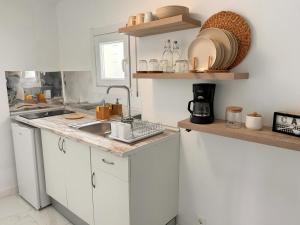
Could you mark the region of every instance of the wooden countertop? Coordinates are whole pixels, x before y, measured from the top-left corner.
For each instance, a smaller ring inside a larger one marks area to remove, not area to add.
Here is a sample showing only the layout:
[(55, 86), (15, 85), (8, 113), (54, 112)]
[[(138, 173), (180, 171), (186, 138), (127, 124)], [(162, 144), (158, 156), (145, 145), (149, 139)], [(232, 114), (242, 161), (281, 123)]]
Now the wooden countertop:
[(117, 141), (109, 138), (91, 134), (86, 132), (82, 131), (69, 127), (69, 125), (73, 123), (77, 123), (90, 122), (95, 121), (95, 116), (85, 114), (84, 118), (77, 120), (68, 120), (64, 118), (64, 115), (48, 117), (44, 118), (29, 120), (19, 116), (14, 117), (13, 119), (20, 122), (30, 125), (37, 128), (49, 130), (59, 135), (69, 138), (77, 140), (78, 142), (85, 143), (93, 147), (100, 148), (102, 150), (110, 152), (119, 156), (124, 157), (128, 156), (143, 148), (144, 146), (162, 141), (164, 139), (172, 135), (174, 135), (179, 132), (167, 129), (164, 133), (151, 137), (132, 144), (128, 144)]

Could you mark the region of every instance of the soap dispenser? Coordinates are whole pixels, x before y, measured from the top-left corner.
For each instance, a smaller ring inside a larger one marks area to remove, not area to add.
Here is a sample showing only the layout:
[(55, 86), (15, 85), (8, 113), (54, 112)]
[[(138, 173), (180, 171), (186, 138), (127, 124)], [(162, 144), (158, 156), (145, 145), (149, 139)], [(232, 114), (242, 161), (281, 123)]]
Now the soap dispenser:
[(112, 105), (112, 115), (117, 115), (121, 116), (122, 114), (122, 104), (119, 103), (119, 98), (117, 98), (116, 101), (116, 103)]

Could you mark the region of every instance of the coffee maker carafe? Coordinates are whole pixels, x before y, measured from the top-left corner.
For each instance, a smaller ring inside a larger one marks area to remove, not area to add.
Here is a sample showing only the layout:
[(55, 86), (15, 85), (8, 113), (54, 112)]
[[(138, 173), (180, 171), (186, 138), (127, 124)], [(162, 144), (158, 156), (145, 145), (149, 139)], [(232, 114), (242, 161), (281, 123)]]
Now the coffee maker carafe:
[[(216, 84), (205, 83), (201, 83), (199, 84), (193, 84), (193, 87), (194, 99), (188, 103), (188, 109), (191, 114), (191, 115), (190, 119), (192, 123), (199, 124), (209, 124), (214, 122), (214, 109), (213, 105), (214, 101), (214, 96)], [(193, 110), (191, 110), (191, 105), (193, 102)]]

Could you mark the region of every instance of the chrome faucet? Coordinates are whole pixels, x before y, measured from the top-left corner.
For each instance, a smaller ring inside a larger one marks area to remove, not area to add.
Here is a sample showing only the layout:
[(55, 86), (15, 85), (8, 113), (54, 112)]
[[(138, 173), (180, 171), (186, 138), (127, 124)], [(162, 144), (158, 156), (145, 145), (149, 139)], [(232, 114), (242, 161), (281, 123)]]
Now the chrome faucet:
[(124, 120), (122, 121), (126, 122), (130, 122), (130, 124), (133, 120), (132, 116), (131, 115), (131, 107), (130, 94), (130, 90), (127, 86), (123, 85), (112, 85), (108, 87), (107, 90), (107, 94), (109, 94), (110, 90), (113, 88), (123, 89), (127, 90), (128, 98), (128, 118), (127, 118)]

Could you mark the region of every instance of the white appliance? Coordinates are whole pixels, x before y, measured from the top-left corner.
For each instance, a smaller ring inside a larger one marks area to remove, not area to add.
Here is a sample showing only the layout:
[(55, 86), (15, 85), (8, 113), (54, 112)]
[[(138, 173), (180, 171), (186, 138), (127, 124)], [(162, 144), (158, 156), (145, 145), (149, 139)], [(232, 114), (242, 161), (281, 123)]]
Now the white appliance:
[(47, 206), (51, 203), (49, 197), (46, 193), (46, 188), (44, 171), (43, 158), (40, 129), (29, 126), (21, 123), (13, 122), (12, 125), (12, 129), (15, 155), (17, 176), (19, 192), (19, 195), (32, 205), (34, 208), (39, 209), (43, 208)]

